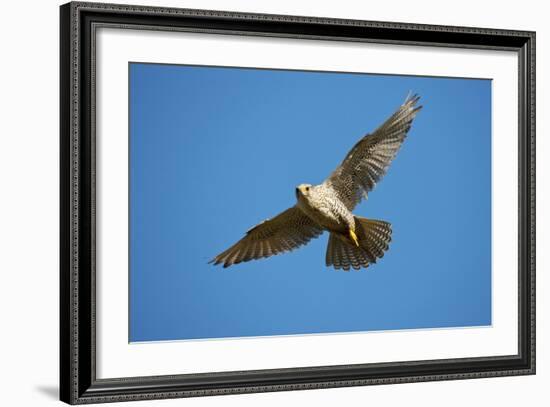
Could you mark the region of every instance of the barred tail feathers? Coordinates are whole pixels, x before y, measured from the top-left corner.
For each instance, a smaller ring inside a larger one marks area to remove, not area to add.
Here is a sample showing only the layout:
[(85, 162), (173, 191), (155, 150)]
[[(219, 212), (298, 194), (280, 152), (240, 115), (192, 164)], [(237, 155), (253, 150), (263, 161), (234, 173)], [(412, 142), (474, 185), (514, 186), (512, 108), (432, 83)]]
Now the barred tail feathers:
[(362, 268), (366, 268), (372, 263), (376, 263), (376, 260), (384, 256), (384, 252), (388, 249), (391, 238), (392, 231), (390, 223), (384, 221), (368, 219), (355, 216), (356, 232), (359, 244), (359, 248), (345, 236), (334, 233), (330, 234), (326, 255), (326, 266), (332, 266), (336, 269), (342, 269), (347, 271), (351, 268), (358, 270)]

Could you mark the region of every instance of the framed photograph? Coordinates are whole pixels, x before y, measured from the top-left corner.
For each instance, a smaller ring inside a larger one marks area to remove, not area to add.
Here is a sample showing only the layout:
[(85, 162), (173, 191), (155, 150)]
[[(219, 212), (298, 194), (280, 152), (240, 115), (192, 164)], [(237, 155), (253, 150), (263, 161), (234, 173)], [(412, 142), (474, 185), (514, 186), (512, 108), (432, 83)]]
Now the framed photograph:
[(74, 404), (535, 374), (535, 36), (534, 32), (73, 2), (61, 6), (61, 151), (60, 400)]

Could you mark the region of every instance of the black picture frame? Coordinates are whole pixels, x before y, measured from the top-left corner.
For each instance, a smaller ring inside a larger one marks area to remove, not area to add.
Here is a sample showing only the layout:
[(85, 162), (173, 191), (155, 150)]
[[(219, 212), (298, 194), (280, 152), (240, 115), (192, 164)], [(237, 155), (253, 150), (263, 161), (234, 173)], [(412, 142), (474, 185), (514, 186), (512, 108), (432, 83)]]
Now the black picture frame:
[[(60, 399), (66, 403), (77, 404), (305, 389), (535, 374), (535, 32), (350, 20), (122, 5), (72, 2), (60, 7), (60, 308)], [(519, 300), (518, 354), (508, 356), (311, 367), (218, 373), (102, 379), (96, 378), (95, 307), (95, 191), (94, 54), (93, 39), (95, 28), (102, 25), (151, 30), (177, 30), (245, 35), (444, 47), (516, 51), (519, 58), (519, 166), (518, 170), (519, 228), (518, 296)]]

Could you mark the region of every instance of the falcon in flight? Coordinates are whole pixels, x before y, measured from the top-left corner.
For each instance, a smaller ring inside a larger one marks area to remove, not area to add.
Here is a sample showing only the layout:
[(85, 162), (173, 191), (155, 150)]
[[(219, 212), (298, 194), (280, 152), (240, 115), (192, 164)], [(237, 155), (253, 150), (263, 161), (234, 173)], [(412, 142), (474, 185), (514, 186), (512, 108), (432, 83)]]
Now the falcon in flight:
[(416, 106), (420, 96), (414, 95), (407, 97), (403, 104), (376, 130), (360, 139), (347, 155), (342, 162), (324, 182), (318, 185), (302, 184), (296, 188), (296, 205), (284, 211), (272, 219), (268, 219), (250, 229), (242, 239), (209, 262), (226, 267), (251, 260), (265, 258), (292, 250), (306, 244), (326, 231), (330, 233), (326, 255), (326, 266), (345, 270), (366, 268), (384, 255), (389, 246), (392, 231), (390, 223), (356, 216), (352, 212), (355, 207), (374, 187), (384, 174), (404, 141), (414, 119), (421, 106)]

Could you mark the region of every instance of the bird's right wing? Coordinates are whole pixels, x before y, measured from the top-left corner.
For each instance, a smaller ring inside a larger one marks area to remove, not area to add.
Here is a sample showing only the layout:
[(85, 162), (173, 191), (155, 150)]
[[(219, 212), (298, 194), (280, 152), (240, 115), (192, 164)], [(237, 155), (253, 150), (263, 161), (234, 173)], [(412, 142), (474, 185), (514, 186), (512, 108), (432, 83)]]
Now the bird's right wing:
[(307, 216), (298, 208), (294, 206), (281, 213), (272, 219), (268, 219), (250, 229), (242, 239), (225, 251), (215, 257), (210, 262), (216, 265), (223, 263), (223, 268), (236, 264), (256, 259), (265, 258), (278, 254), (292, 250), (306, 244), (312, 239), (317, 237), (323, 233), (323, 229), (316, 223)]
[(418, 96), (414, 95), (407, 98), (403, 104), (374, 132), (365, 136), (352, 148), (338, 168), (323, 183), (333, 190), (350, 211), (367, 195), (385, 174), (390, 164), (404, 141), (414, 119), (421, 106), (417, 106)]

